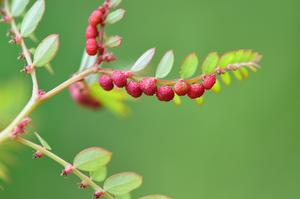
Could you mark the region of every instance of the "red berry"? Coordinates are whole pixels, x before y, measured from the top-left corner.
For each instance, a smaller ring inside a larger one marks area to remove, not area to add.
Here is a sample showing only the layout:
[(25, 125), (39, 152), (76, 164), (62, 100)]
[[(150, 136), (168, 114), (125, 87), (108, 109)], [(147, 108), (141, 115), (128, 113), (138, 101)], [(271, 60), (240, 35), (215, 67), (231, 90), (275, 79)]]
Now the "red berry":
[(143, 92), (147, 95), (149, 96), (153, 96), (156, 92), (157, 88), (156, 83), (156, 79), (152, 78), (147, 78), (143, 79), (140, 83), (140, 87)]
[(174, 93), (174, 92), (170, 86), (162, 86), (158, 88), (156, 94), (157, 98), (161, 101), (165, 101), (167, 102), (173, 100), (175, 94)]
[(124, 72), (120, 71), (114, 71), (112, 75), (112, 78), (113, 82), (117, 87), (122, 88), (126, 86), (127, 82), (127, 77)]
[(175, 85), (174, 88), (174, 89), (177, 95), (182, 96), (186, 95), (188, 92), (190, 88), (190, 85), (185, 81), (183, 80), (178, 81)]
[(96, 27), (99, 23), (100, 25), (101, 20), (103, 15), (101, 11), (97, 10), (96, 10), (90, 15), (89, 20), (89, 25)]
[(128, 94), (135, 98), (137, 98), (141, 96), (142, 94), (142, 89), (141, 91), (140, 87), (139, 83), (138, 83), (134, 81), (130, 81), (126, 86), (126, 91), (127, 89)]
[(209, 90), (215, 85), (216, 81), (216, 76), (214, 75), (208, 75), (204, 77), (203, 85), (206, 90)]
[(89, 25), (86, 30), (86, 39), (93, 39), (97, 38), (98, 34), (98, 31), (96, 27)]
[(204, 94), (205, 90), (204, 86), (201, 84), (195, 84), (191, 85), (191, 86), (187, 94), (188, 94), (188, 95), (191, 99), (195, 99), (200, 97)]
[(90, 54), (88, 55), (93, 56), (97, 54), (98, 50), (98, 45), (96, 39), (88, 39), (86, 42), (86, 50), (87, 54)]
[(99, 83), (102, 88), (107, 91), (111, 91), (114, 87), (113, 81), (111, 77), (109, 75), (106, 74), (102, 75), (99, 79)]

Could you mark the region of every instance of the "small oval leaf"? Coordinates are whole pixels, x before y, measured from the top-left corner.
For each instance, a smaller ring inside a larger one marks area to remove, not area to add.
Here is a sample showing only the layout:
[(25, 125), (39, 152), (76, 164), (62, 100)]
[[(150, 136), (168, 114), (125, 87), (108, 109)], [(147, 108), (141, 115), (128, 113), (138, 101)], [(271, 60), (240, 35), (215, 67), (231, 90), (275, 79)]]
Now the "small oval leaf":
[(145, 196), (138, 199), (172, 199), (170, 197), (163, 195), (147, 195), (149, 196)]
[(114, 24), (118, 22), (124, 18), (125, 14), (126, 11), (123, 9), (119, 9), (115, 11), (110, 13), (107, 17), (106, 22), (108, 24)]
[(37, 67), (39, 67), (47, 65), (55, 56), (59, 48), (59, 35), (51, 35), (47, 37), (39, 44), (39, 45), (36, 50), (34, 56), (33, 65)]
[(40, 142), (42, 146), (48, 150), (51, 150), (51, 148), (49, 144), (36, 132), (35, 133), (36, 136)]
[(17, 17), (19, 17), (24, 11), (29, 2), (29, 0), (13, 0), (11, 6), (11, 12), (12, 16)]
[(221, 85), (219, 80), (217, 79), (215, 84), (212, 89), (213, 92), (215, 93), (219, 93), (221, 90)]
[(78, 154), (76, 156), (74, 159), (73, 163), (74, 167), (84, 171), (95, 171), (106, 165), (110, 162), (112, 154), (111, 152), (99, 147), (91, 147), (93, 148), (89, 148), (82, 151)]
[(202, 70), (204, 74), (209, 74), (213, 72), (214, 72), (214, 71), (217, 66), (219, 59), (219, 55), (215, 52), (213, 52), (209, 54), (206, 58), (202, 66)]
[(122, 0), (111, 0), (111, 7), (114, 8), (118, 7), (122, 2)]
[(231, 77), (229, 73), (230, 72), (225, 72), (227, 73), (221, 74), (221, 78), (224, 84), (228, 86), (231, 84)]
[(27, 37), (34, 32), (38, 25), (41, 20), (45, 10), (45, 0), (37, 0), (34, 4), (26, 14), (22, 22), (21, 27), (21, 34), (23, 37)]
[(107, 40), (106, 38), (105, 45), (106, 47), (110, 48), (114, 48), (120, 46), (122, 42), (122, 37), (118, 36), (113, 36), (109, 37)]
[(112, 194), (117, 196), (126, 194), (136, 189), (141, 186), (143, 180), (141, 176), (135, 173), (129, 172), (124, 172), (126, 173), (122, 173), (116, 174), (108, 178), (104, 183), (104, 190)]
[(101, 182), (105, 180), (107, 176), (107, 169), (106, 167), (102, 167), (94, 171), (92, 171), (90, 172), (90, 176), (92, 179), (93, 180), (97, 182)]
[(131, 199), (131, 196), (128, 192), (127, 194), (121, 195), (116, 197), (116, 199)]
[(138, 72), (142, 70), (148, 66), (153, 58), (156, 50), (157, 49), (153, 48), (151, 49), (150, 49), (143, 54), (135, 63), (131, 69), (131, 71), (136, 72)]
[(187, 79), (193, 76), (196, 71), (196, 70), (198, 66), (199, 62), (197, 55), (195, 53), (191, 53), (191, 54), (187, 56), (182, 65), (181, 68), (180, 74), (182, 79)]
[(156, 77), (159, 78), (165, 78), (171, 71), (174, 64), (174, 52), (171, 50), (167, 52), (161, 60), (158, 66), (156, 73)]

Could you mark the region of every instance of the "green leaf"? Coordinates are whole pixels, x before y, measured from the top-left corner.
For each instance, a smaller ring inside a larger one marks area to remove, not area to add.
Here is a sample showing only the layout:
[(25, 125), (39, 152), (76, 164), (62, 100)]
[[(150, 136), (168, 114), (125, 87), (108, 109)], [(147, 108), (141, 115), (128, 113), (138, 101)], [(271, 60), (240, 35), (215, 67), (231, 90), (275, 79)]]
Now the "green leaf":
[(116, 174), (108, 178), (104, 183), (104, 190), (114, 195), (123, 195), (128, 193), (136, 189), (142, 185), (142, 182), (143, 180), (141, 176), (135, 173), (129, 172), (124, 172), (126, 173), (122, 173)]
[(217, 79), (215, 84), (212, 89), (213, 92), (215, 93), (219, 93), (221, 90), (221, 85), (219, 80)]
[(122, 0), (111, 0), (111, 6), (112, 8), (116, 8), (117, 7), (121, 4)]
[(112, 36), (108, 38), (105, 42), (105, 46), (109, 48), (114, 48), (120, 46), (122, 42), (122, 37), (118, 36)]
[(203, 105), (204, 103), (204, 97), (199, 97), (201, 98), (197, 98), (195, 101), (197, 105)]
[(116, 199), (131, 199), (131, 196), (128, 192), (127, 194), (121, 195), (116, 197)]
[(97, 182), (101, 182), (105, 180), (107, 176), (107, 169), (106, 167), (102, 167), (94, 171), (92, 171), (90, 172), (90, 176), (92, 179), (93, 180)]
[(115, 11), (110, 13), (107, 17), (106, 22), (108, 24), (114, 24), (118, 22), (123, 19), (124, 16), (126, 11), (123, 9), (119, 9)]
[(171, 71), (174, 64), (174, 52), (171, 50), (167, 52), (161, 60), (158, 66), (156, 73), (156, 77), (159, 78), (165, 78)]
[(240, 71), (238, 70), (234, 71), (233, 72), (233, 73), (236, 78), (236, 79), (241, 80), (243, 79), (243, 77)]
[(202, 66), (202, 70), (204, 74), (209, 74), (213, 72), (214, 72), (214, 71), (218, 64), (219, 60), (219, 55), (215, 52), (213, 52), (209, 54), (206, 58)]
[(187, 79), (193, 76), (196, 71), (196, 70), (198, 66), (199, 62), (197, 55), (195, 53), (191, 53), (191, 54), (187, 56), (182, 65), (181, 68), (180, 74), (182, 79)]
[(34, 56), (33, 65), (37, 67), (39, 67), (47, 65), (55, 56), (59, 48), (59, 36), (54, 34), (45, 38), (38, 46), (35, 52)]
[(220, 58), (218, 66), (221, 68), (225, 68), (234, 61), (235, 54), (234, 52), (230, 52), (225, 54)]
[(22, 22), (21, 27), (21, 34), (23, 37), (27, 37), (34, 32), (38, 25), (41, 20), (45, 10), (45, 0), (37, 0), (35, 3), (26, 14)]
[(19, 17), (24, 11), (29, 2), (29, 0), (13, 0), (11, 6), (11, 12), (12, 16), (17, 17)]
[(228, 86), (229, 85), (231, 84), (231, 77), (229, 73), (227, 72), (223, 74), (221, 74), (221, 78), (224, 84)]
[(154, 48), (150, 49), (143, 54), (135, 63), (131, 69), (131, 71), (136, 72), (138, 72), (142, 70), (148, 66), (152, 60), (154, 56), (156, 50), (157, 49)]
[(42, 146), (48, 150), (52, 150), (49, 144), (36, 132), (35, 133), (35, 134)]
[(163, 195), (147, 195), (149, 196), (145, 196), (138, 199), (172, 199), (170, 197)]
[(181, 99), (176, 93), (173, 100), (176, 106), (177, 106), (181, 105), (182, 101), (181, 103)]
[(112, 154), (111, 152), (99, 147), (93, 147), (84, 150), (77, 154), (75, 158), (74, 157), (73, 165), (77, 168), (84, 171), (93, 171), (97, 170), (102, 167), (106, 165), (110, 162)]
[(245, 78), (249, 77), (249, 72), (246, 67), (241, 67), (240, 71), (243, 77)]

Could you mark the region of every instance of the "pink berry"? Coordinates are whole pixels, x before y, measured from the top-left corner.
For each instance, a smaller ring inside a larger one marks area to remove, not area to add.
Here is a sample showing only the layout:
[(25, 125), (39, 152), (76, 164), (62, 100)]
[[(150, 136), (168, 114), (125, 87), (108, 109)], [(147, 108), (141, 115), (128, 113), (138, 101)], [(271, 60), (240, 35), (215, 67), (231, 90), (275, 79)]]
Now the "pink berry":
[(175, 94), (174, 93), (174, 92), (170, 86), (162, 86), (158, 88), (156, 94), (157, 98), (161, 101), (165, 101), (167, 102), (173, 100)]
[(156, 92), (157, 88), (156, 83), (156, 79), (152, 78), (147, 78), (143, 79), (140, 83), (140, 87), (143, 92), (148, 96), (153, 96)]
[(99, 83), (102, 88), (107, 91), (111, 91), (114, 87), (113, 81), (111, 77), (109, 75), (106, 74), (102, 75), (99, 79)]
[(90, 94), (89, 88), (87, 84), (83, 81), (80, 81), (73, 84), (69, 87), (69, 89), (72, 99), (80, 105), (84, 107), (90, 108), (93, 109), (97, 109), (101, 108), (101, 106), (100, 102), (95, 99)]
[(204, 86), (201, 84), (195, 84), (191, 85), (191, 86), (187, 94), (188, 94), (188, 95), (191, 99), (195, 99), (200, 97), (204, 94), (205, 90)]
[(86, 50), (87, 54), (90, 54), (88, 55), (93, 56), (97, 54), (98, 50), (98, 45), (96, 39), (88, 39), (86, 42)]
[(86, 39), (93, 39), (97, 38), (98, 34), (98, 31), (96, 27), (89, 25), (86, 30)]
[(99, 24), (100, 24), (102, 17), (102, 12), (98, 10), (96, 10), (90, 15), (89, 20), (89, 25), (90, 25), (94, 27), (95, 27)]
[(126, 86), (127, 82), (127, 77), (124, 72), (120, 71), (114, 71), (112, 75), (112, 78), (113, 82), (117, 87), (122, 88)]
[(175, 93), (180, 96), (185, 96), (188, 92), (190, 88), (190, 86), (186, 81), (182, 80), (181, 80), (177, 82), (174, 87)]
[(206, 90), (209, 90), (215, 85), (216, 81), (216, 76), (214, 75), (208, 75), (204, 77), (203, 85)]
[(140, 87), (139, 83), (138, 83), (134, 81), (130, 81), (126, 86), (127, 93), (133, 97), (135, 98), (139, 98), (142, 94), (142, 89), (141, 91)]

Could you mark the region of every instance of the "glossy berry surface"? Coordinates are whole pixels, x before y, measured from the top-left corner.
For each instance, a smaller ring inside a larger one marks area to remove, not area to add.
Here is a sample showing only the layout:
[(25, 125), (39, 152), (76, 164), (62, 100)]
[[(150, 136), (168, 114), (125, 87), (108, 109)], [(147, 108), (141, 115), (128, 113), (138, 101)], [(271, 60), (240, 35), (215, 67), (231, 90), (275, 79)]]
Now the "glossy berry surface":
[(93, 26), (89, 25), (86, 30), (86, 39), (93, 39), (97, 38), (98, 34), (97, 28), (96, 28)]
[(111, 91), (114, 87), (113, 81), (111, 77), (109, 75), (105, 74), (103, 74), (99, 79), (99, 83), (102, 88), (107, 91)]
[(90, 15), (89, 19), (89, 23), (90, 25), (95, 27), (99, 24), (100, 24), (102, 17), (102, 12), (98, 10), (96, 10)]
[(156, 83), (156, 79), (152, 78), (147, 78), (143, 79), (140, 83), (140, 87), (143, 92), (148, 96), (153, 96), (156, 92), (157, 88)]
[(188, 92), (190, 88), (190, 86), (186, 81), (182, 80), (179, 81), (175, 84), (174, 89), (175, 93), (180, 96), (185, 96)]
[(88, 39), (86, 42), (86, 51), (88, 55), (93, 56), (97, 54), (98, 50), (98, 45), (96, 39)]
[(175, 95), (174, 91), (173, 90), (170, 86), (162, 86), (158, 88), (156, 94), (157, 98), (161, 101), (163, 101), (167, 102), (173, 100), (173, 99)]
[(209, 90), (215, 85), (216, 81), (216, 76), (214, 75), (209, 75), (205, 76), (205, 77), (202, 84), (203, 84), (204, 88), (207, 90)]
[(201, 84), (195, 84), (191, 85), (191, 86), (187, 94), (188, 94), (188, 95), (191, 99), (195, 99), (200, 97), (204, 94), (205, 90), (204, 86)]
[(137, 98), (141, 96), (143, 92), (142, 91), (140, 87), (139, 83), (138, 83), (134, 81), (130, 81), (126, 86), (126, 90), (128, 94), (135, 98)]
[(112, 74), (112, 78), (113, 82), (117, 87), (122, 88), (126, 86), (127, 82), (127, 77), (124, 72), (120, 71), (114, 71)]

